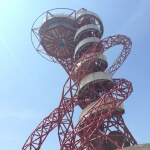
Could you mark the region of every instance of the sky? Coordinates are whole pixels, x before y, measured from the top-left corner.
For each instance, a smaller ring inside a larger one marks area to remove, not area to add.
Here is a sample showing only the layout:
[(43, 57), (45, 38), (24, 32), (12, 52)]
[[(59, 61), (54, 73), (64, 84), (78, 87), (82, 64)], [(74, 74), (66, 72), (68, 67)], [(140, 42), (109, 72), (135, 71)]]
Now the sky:
[[(85, 8), (98, 14), (102, 19), (104, 27), (104, 33), (102, 39), (113, 35), (120, 34), (125, 35), (131, 38), (133, 44), (131, 52), (123, 65), (115, 74), (112, 78), (124, 78), (132, 82), (134, 90), (130, 97), (124, 102), (125, 109), (125, 113), (123, 116), (125, 123), (139, 144), (150, 142), (150, 79), (150, 52), (149, 48), (150, 38), (150, 0), (106, 0), (108, 1), (100, 0), (70, 0), (37, 0), (0, 0), (0, 80), (0, 150), (17, 150), (21, 149), (26, 140), (31, 133), (42, 120), (45, 117), (54, 109), (58, 107), (61, 97), (63, 85), (68, 77), (63, 68), (59, 65), (48, 61), (39, 55), (33, 47), (31, 41), (30, 35), (32, 24), (39, 15), (48, 10), (55, 8), (70, 8), (78, 11), (81, 8)], [(41, 150), (51, 149), (55, 150), (59, 150), (59, 143), (57, 137), (57, 128), (51, 132), (42, 146)], [(106, 54), (109, 65), (111, 65), (121, 51), (122, 46), (117, 46), (108, 50)], [(81, 110), (77, 106), (75, 109), (74, 120), (76, 125)]]

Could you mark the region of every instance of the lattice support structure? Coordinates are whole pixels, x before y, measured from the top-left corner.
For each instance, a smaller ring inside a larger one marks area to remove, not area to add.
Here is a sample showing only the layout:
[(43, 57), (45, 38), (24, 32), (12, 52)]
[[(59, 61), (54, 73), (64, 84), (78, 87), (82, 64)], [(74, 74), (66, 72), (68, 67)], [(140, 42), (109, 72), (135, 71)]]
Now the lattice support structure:
[[(55, 9), (44, 12), (37, 20), (34, 23), (31, 30), (32, 42), (36, 50), (45, 58), (53, 62), (60, 63), (69, 76), (63, 87), (62, 96), (59, 107), (54, 110), (45, 118), (41, 122), (28, 138), (21, 150), (39, 150), (49, 133), (56, 127), (58, 127), (58, 136), (61, 150), (109, 150), (122, 149), (129, 146), (136, 145), (137, 143), (125, 124), (122, 116), (125, 112), (123, 102), (129, 97), (133, 90), (131, 82), (125, 79), (113, 79), (113, 75), (121, 66), (131, 51), (132, 42), (127, 36), (121, 35), (110, 36), (101, 40), (104, 30), (102, 22), (99, 16), (93, 12), (82, 9), (76, 12), (75, 10), (69, 9)], [(107, 58), (104, 54), (104, 52), (112, 47), (120, 44), (124, 46), (119, 56), (113, 64), (107, 69), (108, 65)], [(79, 105), (82, 110), (77, 125), (74, 125), (72, 120), (75, 106)], [(40, 18), (46, 18), (42, 24), (36, 24)], [(63, 11), (66, 13), (58, 13), (58, 11)]]

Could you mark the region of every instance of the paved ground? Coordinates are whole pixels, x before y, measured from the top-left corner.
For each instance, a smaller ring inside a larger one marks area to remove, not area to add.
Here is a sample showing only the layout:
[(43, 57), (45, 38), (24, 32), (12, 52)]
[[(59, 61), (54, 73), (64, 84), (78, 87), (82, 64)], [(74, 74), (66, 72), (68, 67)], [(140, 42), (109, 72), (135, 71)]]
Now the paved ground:
[(149, 143), (147, 144), (141, 144), (129, 147), (124, 148), (123, 150), (150, 150), (150, 144)]

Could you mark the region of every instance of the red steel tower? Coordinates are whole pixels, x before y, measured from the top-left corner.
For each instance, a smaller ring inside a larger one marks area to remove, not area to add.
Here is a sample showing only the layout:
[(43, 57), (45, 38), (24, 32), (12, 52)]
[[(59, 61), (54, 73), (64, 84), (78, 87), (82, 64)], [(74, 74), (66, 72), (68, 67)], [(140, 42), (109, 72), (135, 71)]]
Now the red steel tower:
[[(75, 10), (69, 9), (59, 9), (54, 9), (47, 11), (37, 18), (32, 27), (31, 34), (33, 44), (35, 48), (42, 56), (51, 61), (61, 64), (69, 76), (63, 87), (62, 95), (59, 107), (55, 109), (47, 116), (41, 122), (28, 138), (21, 150), (39, 150), (49, 133), (57, 126), (58, 128), (58, 136), (61, 150), (111, 150), (120, 149), (137, 144), (137, 143), (125, 124), (122, 116), (125, 111), (123, 104), (124, 101), (129, 97), (133, 90), (131, 82), (123, 78), (114, 79), (113, 76), (126, 59), (130, 52), (132, 44), (131, 40), (127, 36), (121, 35), (110, 36), (101, 40), (104, 31), (102, 22), (99, 16), (93, 12), (87, 10), (83, 8), (76, 12)], [(113, 64), (107, 69), (108, 65), (107, 58), (103, 53), (110, 48), (120, 44), (124, 46), (119, 56)], [(79, 105), (82, 110), (77, 125), (74, 125), (72, 120), (75, 106)], [(39, 25), (40, 19), (45, 21)]]

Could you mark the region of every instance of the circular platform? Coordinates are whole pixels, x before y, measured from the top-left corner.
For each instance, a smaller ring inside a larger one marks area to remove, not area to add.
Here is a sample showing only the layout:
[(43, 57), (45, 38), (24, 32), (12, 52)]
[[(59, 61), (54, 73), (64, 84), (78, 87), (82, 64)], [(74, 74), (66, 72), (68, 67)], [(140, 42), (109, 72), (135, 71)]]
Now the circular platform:
[(104, 30), (104, 29), (101, 18), (95, 13), (91, 11), (84, 11), (77, 13), (77, 14), (76, 18), (78, 22), (80, 19), (80, 21), (84, 19), (86, 17), (90, 18), (91, 17), (93, 18), (98, 22), (96, 23), (100, 25), (100, 30), (101, 32), (100, 39), (103, 34)]
[(76, 25), (75, 18), (69, 18), (68, 15), (61, 13), (63, 14), (55, 14), (55, 17), (51, 17), (46, 20), (41, 26), (39, 32), (39, 33), (41, 40), (41, 44), (45, 50), (48, 55), (58, 58), (66, 58), (73, 57), (75, 45), (74, 47), (74, 37), (76, 30)]
[(107, 82), (109, 88), (110, 90), (113, 86), (113, 80), (111, 75), (105, 72), (101, 72), (102, 71), (98, 72), (95, 72), (88, 75), (81, 80), (79, 84), (78, 95), (81, 95), (86, 89), (87, 91), (87, 88), (94, 83), (100, 83), (102, 86), (102, 84)]
[(40, 55), (49, 60), (56, 63), (60, 63), (61, 60), (68, 59), (73, 59), (74, 51), (75, 49), (74, 38), (76, 31), (77, 26), (76, 17), (76, 11), (71, 9), (65, 8), (55, 8), (57, 9), (52, 9), (45, 12), (38, 17), (35, 21), (32, 26), (31, 33), (31, 40), (34, 47)]
[[(79, 121), (84, 115), (85, 118), (89, 117), (90, 113), (89, 115), (88, 112), (93, 106), (94, 108), (94, 105), (98, 102), (96, 101), (90, 104), (82, 110), (82, 111), (79, 117)], [(113, 105), (111, 103), (112, 99), (110, 98), (108, 98), (106, 102), (107, 103), (111, 102), (109, 103), (111, 104), (107, 104), (107, 105), (103, 107), (103, 106), (98, 109), (99, 112), (102, 110), (108, 111), (111, 107)], [(124, 107), (123, 103), (120, 105), (119, 106), (116, 110), (118, 112), (124, 113), (125, 110)], [(93, 114), (97, 111), (95, 109), (91, 114)], [(103, 104), (104, 104), (104, 102), (100, 103)]]

